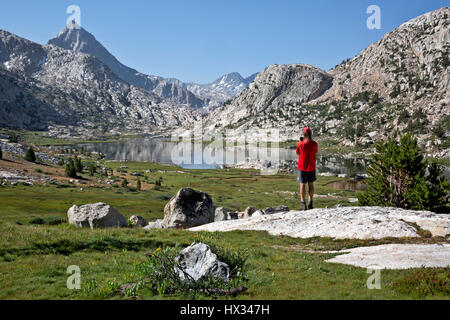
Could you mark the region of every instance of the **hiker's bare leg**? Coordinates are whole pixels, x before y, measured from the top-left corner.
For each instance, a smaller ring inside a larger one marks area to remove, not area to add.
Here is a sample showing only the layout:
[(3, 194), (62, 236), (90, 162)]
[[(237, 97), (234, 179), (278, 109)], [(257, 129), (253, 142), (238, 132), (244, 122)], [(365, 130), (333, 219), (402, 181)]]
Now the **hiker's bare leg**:
[(308, 187), (309, 199), (310, 203), (313, 199), (314, 193), (314, 183), (308, 183)]
[(305, 201), (306, 193), (306, 184), (304, 183), (300, 183), (300, 196), (301, 200), (300, 205), (300, 210), (307, 210), (307, 206)]
[(301, 202), (305, 202), (306, 192), (306, 184), (304, 183), (300, 183), (300, 194)]
[(314, 208), (313, 205), (314, 187), (314, 184), (312, 183), (308, 183), (308, 188), (309, 198), (308, 209), (312, 209)]

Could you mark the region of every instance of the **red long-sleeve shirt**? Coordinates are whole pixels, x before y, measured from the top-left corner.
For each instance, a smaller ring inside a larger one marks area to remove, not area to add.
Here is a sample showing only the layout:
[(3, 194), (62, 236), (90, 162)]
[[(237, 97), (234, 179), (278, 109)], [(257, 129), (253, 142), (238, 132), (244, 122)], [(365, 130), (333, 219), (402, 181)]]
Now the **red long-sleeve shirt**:
[(299, 156), (298, 165), (298, 170), (308, 172), (315, 171), (316, 167), (316, 155), (318, 151), (318, 145), (315, 141), (311, 140), (302, 140), (297, 145), (296, 152)]

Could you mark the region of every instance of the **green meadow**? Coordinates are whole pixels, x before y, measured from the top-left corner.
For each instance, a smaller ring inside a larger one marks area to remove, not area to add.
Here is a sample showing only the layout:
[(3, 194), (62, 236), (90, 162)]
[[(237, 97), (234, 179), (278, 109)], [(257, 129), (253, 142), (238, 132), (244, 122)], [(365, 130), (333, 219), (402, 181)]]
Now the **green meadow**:
[[(0, 188), (0, 299), (132, 299), (116, 292), (117, 286), (139, 280), (135, 267), (147, 259), (146, 255), (159, 248), (176, 245), (187, 246), (193, 242), (197, 233), (183, 230), (146, 230), (129, 228), (100, 230), (77, 229), (67, 224), (66, 213), (70, 206), (98, 202), (105, 202), (115, 207), (127, 218), (136, 213), (151, 221), (163, 217), (164, 206), (181, 187), (189, 187), (209, 193), (215, 204), (234, 210), (243, 210), (248, 206), (262, 208), (283, 204), (292, 209), (299, 208), (298, 185), (294, 175), (281, 174), (262, 177), (257, 170), (234, 169), (226, 170), (188, 170), (153, 163), (119, 162), (106, 162), (107, 166), (116, 169), (127, 165), (127, 173), (143, 171), (144, 177), (139, 177), (144, 187), (142, 192), (135, 189), (137, 178), (128, 179), (129, 187), (98, 187), (66, 185), (4, 186)], [(229, 299), (449, 299), (450, 268), (398, 270), (383, 270), (381, 274), (381, 289), (369, 290), (365, 284), (369, 276), (367, 269), (324, 262), (335, 255), (326, 251), (369, 245), (398, 242), (405, 243), (429, 243), (449, 241), (441, 238), (362, 240), (336, 240), (325, 238), (297, 239), (280, 236), (271, 236), (264, 232), (234, 231), (219, 234), (219, 243), (237, 250), (247, 248), (249, 256), (245, 268), (248, 291), (234, 297), (218, 297)], [(343, 179), (332, 177), (319, 177), (316, 186), (316, 193), (325, 196), (316, 199), (315, 207), (330, 207), (337, 204), (356, 205), (347, 200), (357, 197), (357, 192), (333, 189), (326, 185)], [(69, 290), (66, 286), (67, 268), (72, 265), (80, 266), (81, 273), (81, 290)], [(138, 293), (141, 299), (172, 299), (191, 298), (184, 295), (158, 295), (143, 287)], [(153, 185), (161, 176), (162, 186)], [(210, 299), (213, 297), (198, 295), (197, 299)]]

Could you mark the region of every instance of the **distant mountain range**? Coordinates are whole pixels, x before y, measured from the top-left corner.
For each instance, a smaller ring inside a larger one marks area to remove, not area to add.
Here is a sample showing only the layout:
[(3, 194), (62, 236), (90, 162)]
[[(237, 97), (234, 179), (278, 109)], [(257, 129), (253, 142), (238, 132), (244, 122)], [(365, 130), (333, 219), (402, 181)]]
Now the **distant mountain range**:
[(245, 79), (238, 73), (232, 73), (225, 75), (211, 84), (201, 85), (190, 83), (186, 83), (174, 78), (167, 79), (157, 76), (143, 74), (122, 64), (91, 34), (81, 27), (73, 28), (65, 27), (55, 38), (48, 41), (48, 44), (52, 44), (64, 49), (89, 54), (97, 58), (105, 64), (117, 75), (123, 80), (132, 85), (142, 88), (159, 96), (179, 104), (185, 104), (195, 108), (199, 108), (207, 106), (217, 106), (223, 101), (234, 98), (250, 83), (254, 76)]
[[(65, 27), (56, 38), (49, 40), (45, 46), (29, 41), (6, 31), (0, 30), (0, 69), (2, 77), (0, 84), (0, 126), (34, 129), (42, 129), (50, 125), (69, 125), (92, 128), (100, 126), (106, 129), (123, 130), (144, 128), (148, 132), (182, 125), (197, 118), (202, 113), (195, 109), (206, 108), (211, 109), (236, 96), (248, 83), (237, 73), (223, 76), (219, 85), (207, 85), (185, 84), (178, 80), (143, 74), (122, 64), (91, 34), (81, 28), (71, 28)], [(198, 94), (192, 92), (189, 88), (195, 88)]]
[(112, 55), (89, 33), (83, 29), (65, 28), (44, 47), (5, 31), (0, 31), (0, 126), (19, 127), (30, 129), (43, 128), (51, 124), (72, 125), (76, 127), (123, 131), (153, 132), (168, 129), (182, 131), (187, 129), (195, 119), (204, 118), (206, 130), (213, 132), (224, 130), (238, 136), (249, 130), (276, 128), (280, 130), (282, 140), (297, 139), (302, 126), (313, 126), (314, 134), (341, 141), (346, 147), (357, 144), (368, 146), (381, 137), (399, 132), (411, 132), (419, 136), (429, 150), (440, 150), (442, 156), (450, 157), (450, 42), (450, 8), (445, 7), (420, 16), (401, 25), (351, 59), (347, 59), (328, 72), (306, 64), (272, 65), (257, 74), (244, 78), (238, 73), (230, 73), (209, 84), (185, 83), (177, 79), (143, 74), (122, 64)]

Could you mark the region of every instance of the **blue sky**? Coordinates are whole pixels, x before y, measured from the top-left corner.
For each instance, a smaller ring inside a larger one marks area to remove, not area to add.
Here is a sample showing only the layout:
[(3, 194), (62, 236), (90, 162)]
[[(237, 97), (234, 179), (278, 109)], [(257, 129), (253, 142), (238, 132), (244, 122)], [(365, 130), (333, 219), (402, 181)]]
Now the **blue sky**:
[[(39, 43), (44, 44), (64, 27), (67, 17), (66, 8), (73, 3), (81, 8), (81, 26), (93, 34), (103, 45), (123, 63), (145, 73), (200, 83), (211, 82), (223, 74), (236, 71), (246, 76), (259, 71), (272, 64), (297, 63), (306, 63), (328, 70), (346, 58), (352, 57), (402, 23), (421, 14), (449, 5), (448, 1), (434, 0), (373, 0), (369, 1), (361, 0), (316, 0), (312, 1), (294, 0), (160, 0), (130, 0), (126, 1), (96, 0), (45, 0), (35, 1), (16, 0), (2, 2), (0, 10), (0, 28)], [(369, 16), (366, 12), (367, 7), (373, 4), (381, 8), (381, 30), (369, 30), (366, 26), (366, 21)]]

